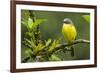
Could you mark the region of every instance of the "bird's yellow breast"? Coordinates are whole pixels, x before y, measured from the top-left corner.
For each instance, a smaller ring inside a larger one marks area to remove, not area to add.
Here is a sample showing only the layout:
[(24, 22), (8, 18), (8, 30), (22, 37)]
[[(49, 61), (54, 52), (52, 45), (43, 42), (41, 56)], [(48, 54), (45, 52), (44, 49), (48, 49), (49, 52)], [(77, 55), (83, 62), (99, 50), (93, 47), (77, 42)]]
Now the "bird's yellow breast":
[(62, 34), (63, 34), (65, 39), (66, 39), (68, 43), (72, 43), (75, 39), (77, 35), (76, 28), (75, 29), (74, 25), (68, 24), (63, 24), (62, 30)]

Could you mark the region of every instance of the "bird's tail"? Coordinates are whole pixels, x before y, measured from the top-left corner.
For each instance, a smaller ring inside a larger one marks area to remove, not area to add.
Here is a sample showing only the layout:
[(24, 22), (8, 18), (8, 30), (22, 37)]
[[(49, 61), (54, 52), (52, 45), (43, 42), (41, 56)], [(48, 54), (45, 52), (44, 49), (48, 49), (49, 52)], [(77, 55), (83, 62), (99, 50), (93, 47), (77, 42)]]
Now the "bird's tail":
[[(74, 49), (73, 45), (69, 45), (68, 47), (69, 47), (72, 58), (74, 55)], [(71, 44), (72, 43), (74, 42), (72, 40), (71, 42), (67, 42)]]
[(70, 47), (71, 53), (72, 58), (74, 55), (74, 50), (73, 46)]
[(72, 46), (68, 46), (68, 51), (70, 51), (72, 58), (74, 55), (74, 47)]

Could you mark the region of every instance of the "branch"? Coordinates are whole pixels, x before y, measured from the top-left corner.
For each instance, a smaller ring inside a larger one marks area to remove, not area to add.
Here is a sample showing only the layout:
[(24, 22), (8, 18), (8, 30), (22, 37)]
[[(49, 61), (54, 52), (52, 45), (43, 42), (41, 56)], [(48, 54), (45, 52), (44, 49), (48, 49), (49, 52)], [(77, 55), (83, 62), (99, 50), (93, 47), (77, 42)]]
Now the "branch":
[(89, 40), (79, 39), (77, 40), (76, 40), (72, 43), (71, 44), (67, 43), (57, 45), (53, 51), (52, 50), (51, 54), (58, 50), (62, 48), (66, 48), (64, 47), (69, 46), (81, 43), (90, 44), (90, 41)]
[(72, 43), (70, 44), (66, 43), (57, 45), (56, 48), (69, 46), (74, 45), (80, 43), (85, 43), (90, 44), (90, 41), (82, 39), (77, 39), (79, 40), (76, 40)]

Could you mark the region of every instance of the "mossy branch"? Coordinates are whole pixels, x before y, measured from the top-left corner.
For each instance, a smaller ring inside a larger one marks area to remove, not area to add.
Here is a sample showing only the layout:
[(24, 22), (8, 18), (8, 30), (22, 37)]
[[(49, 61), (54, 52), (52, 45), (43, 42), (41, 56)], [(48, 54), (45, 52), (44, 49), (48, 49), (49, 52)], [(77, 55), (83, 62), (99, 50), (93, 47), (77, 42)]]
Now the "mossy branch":
[[(57, 51), (63, 48), (77, 44), (81, 43), (90, 44), (90, 41), (88, 40), (82, 39), (78, 39), (76, 40), (72, 43), (71, 44), (67, 43), (60, 44), (55, 47), (55, 49), (50, 52), (49, 55), (51, 55)], [(23, 63), (27, 62), (28, 59), (30, 59), (30, 57), (27, 57), (23, 59), (22, 62), (25, 62)], [(44, 47), (44, 48), (45, 49), (47, 46)], [(67, 50), (70, 51), (72, 50)]]

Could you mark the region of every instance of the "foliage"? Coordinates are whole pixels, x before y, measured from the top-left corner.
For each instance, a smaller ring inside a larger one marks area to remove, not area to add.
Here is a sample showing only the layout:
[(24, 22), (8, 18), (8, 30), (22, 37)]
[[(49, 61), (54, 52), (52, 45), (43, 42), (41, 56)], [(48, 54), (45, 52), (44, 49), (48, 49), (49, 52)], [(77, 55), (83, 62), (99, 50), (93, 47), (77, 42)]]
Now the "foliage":
[[(47, 21), (46, 19), (37, 19), (35, 20), (30, 17), (32, 16), (28, 16), (32, 13), (29, 12), (25, 12), (27, 13), (23, 13), (25, 17), (22, 17), (22, 22), (21, 23), (27, 28), (27, 32), (25, 32), (25, 34), (24, 41), (22, 43), (28, 48), (30, 49), (26, 50), (26, 52), (25, 52), (27, 55), (28, 56), (32, 59), (36, 61), (37, 61), (37, 58), (39, 62), (40, 61), (44, 60), (43, 58), (47, 57), (49, 57), (45, 59), (45, 60), (56, 60), (54, 61), (59, 60), (61, 60), (57, 57), (55, 56), (57, 55), (52, 55), (48, 54), (55, 48), (55, 46), (59, 44), (59, 40), (54, 40), (50, 39), (43, 41), (42, 41), (41, 37), (41, 33), (38, 27), (40, 27), (38, 26)], [(33, 58), (33, 56), (34, 54), (35, 58)]]

